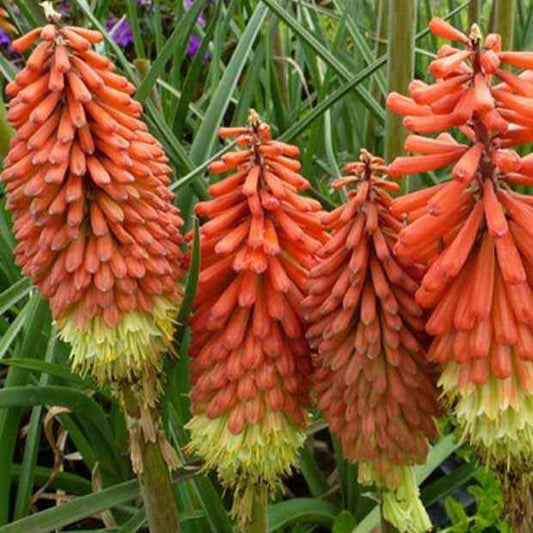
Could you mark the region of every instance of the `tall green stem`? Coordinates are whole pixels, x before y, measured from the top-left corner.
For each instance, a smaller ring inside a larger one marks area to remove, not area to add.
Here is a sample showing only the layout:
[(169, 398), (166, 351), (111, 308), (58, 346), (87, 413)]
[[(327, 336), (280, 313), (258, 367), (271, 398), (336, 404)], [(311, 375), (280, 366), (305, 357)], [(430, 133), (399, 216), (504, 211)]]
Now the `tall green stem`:
[(500, 34), (502, 37), (502, 46), (503, 50), (510, 50), (513, 46), (514, 29), (515, 9), (516, 9), (515, 0), (494, 0), (493, 11), (494, 9), (493, 31)]
[(174, 497), (174, 492), (171, 481), (168, 466), (162, 456), (158, 443), (154, 442), (146, 442), (141, 436), (141, 454), (143, 465), (143, 471), (140, 477), (141, 491), (149, 525), (150, 533), (179, 533), (179, 525)]
[(268, 529), (267, 504), (266, 497), (260, 493), (254, 499), (252, 509), (252, 515), (251, 520), (246, 527), (246, 533), (266, 533), (270, 530)]
[[(179, 533), (179, 524), (175, 499), (168, 465), (163, 456), (157, 436), (159, 423), (155, 414), (143, 412), (136, 396), (131, 390), (125, 389), (121, 391), (122, 400), (121, 404), (130, 429), (130, 445), (132, 449), (132, 462), (135, 470), (141, 470), (139, 477), (144, 506), (146, 511), (150, 533)], [(151, 426), (153, 429), (151, 438), (147, 438), (141, 426)], [(150, 419), (141, 424), (141, 415)]]
[[(375, 57), (381, 57), (386, 51), (386, 46), (388, 19), (388, 14), (389, 0), (378, 0), (377, 7), (378, 18), (376, 32), (376, 41), (374, 49)], [(368, 112), (365, 128), (365, 138), (367, 148), (372, 152), (377, 153), (376, 126), (376, 121), (372, 114)], [(378, 85), (374, 76), (371, 80), (370, 85), (370, 91), (372, 96), (379, 101), (382, 101)]]
[(475, 23), (480, 24), (481, 12), (481, 4), (482, 4), (481, 0), (471, 0), (468, 7), (468, 14), (469, 24), (471, 25)]
[[(388, 89), (389, 93), (394, 91), (403, 94), (407, 93), (408, 86), (414, 75), (415, 53), (416, 11), (417, 4), (416, 0), (395, 0), (389, 4), (388, 21), (388, 58), (387, 69)], [(384, 151), (385, 159), (389, 163), (396, 157), (404, 153), (403, 146), (406, 135), (402, 122), (402, 117), (395, 114), (387, 109), (385, 132), (385, 147)], [(406, 191), (408, 182), (404, 180), (403, 185)]]

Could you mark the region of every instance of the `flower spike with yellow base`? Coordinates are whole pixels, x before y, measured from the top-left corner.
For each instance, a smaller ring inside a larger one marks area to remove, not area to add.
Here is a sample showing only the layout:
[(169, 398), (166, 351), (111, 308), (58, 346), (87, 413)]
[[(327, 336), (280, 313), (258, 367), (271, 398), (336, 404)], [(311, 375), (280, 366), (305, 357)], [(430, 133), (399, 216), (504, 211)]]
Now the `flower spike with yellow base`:
[(382, 160), (362, 149), (360, 161), (346, 165), (347, 176), (337, 179), (334, 188), (349, 186), (348, 201), (324, 217), (325, 224), (332, 232), (329, 240), (319, 251), (320, 261), (311, 270), (308, 285), (309, 296), (305, 299), (306, 317), (311, 323), (306, 335), (317, 352), (314, 381), (319, 407), (334, 434), (341, 440), (344, 458), (358, 464), (359, 482), (382, 488), (383, 517), (402, 532), (419, 533), (429, 530), (431, 524), (420, 500), (412, 466), (424, 462), (429, 448), (429, 439), (437, 435), (435, 420), (439, 410), (432, 369), (425, 358), (422, 308), (414, 301), (419, 271), (415, 268), (408, 269), (391, 254), (402, 224), (389, 213), (391, 198), (388, 191), (398, 191), (398, 185), (385, 179), (387, 170)]
[[(162, 356), (170, 349), (182, 290), (180, 285), (183, 269), (182, 237), (179, 230), (183, 223), (168, 188), (171, 169), (162, 148), (139, 118), (143, 106), (131, 98), (135, 88), (122, 76), (116, 74), (112, 62), (91, 49), (104, 38), (99, 32), (79, 27), (61, 25), (59, 16), (49, 3), (44, 3), (48, 24), (33, 30), (13, 42), (13, 48), (21, 53), (34, 46), (25, 66), (5, 88), (10, 100), (7, 118), (16, 131), (0, 177), (6, 186), (7, 206), (13, 214), (15, 236), (19, 242), (15, 249), (16, 261), (48, 300), (62, 339), (70, 343), (73, 369), (83, 374), (92, 374), (100, 384), (109, 384), (120, 399), (133, 394), (146, 414), (156, 406), (161, 390)], [(145, 422), (151, 440), (156, 439), (155, 429)]]
[(263, 505), (282, 486), (281, 479), (295, 464), (298, 452), (304, 441), (308, 414), (311, 363), (310, 350), (305, 338), (301, 304), (305, 293), (307, 271), (314, 263), (313, 255), (325, 238), (318, 214), (322, 208), (317, 201), (300, 196), (299, 191), (307, 189), (310, 184), (299, 174), (298, 147), (272, 140), (269, 126), (261, 121), (255, 112), (250, 112), (250, 127), (220, 128), (221, 137), (234, 137), (242, 150), (228, 153), (208, 167), (213, 174), (232, 173), (207, 190), (214, 199), (197, 204), (196, 212), (209, 220), (201, 226), (201, 265), (198, 288), (191, 325), (192, 329), (191, 364), (193, 417), (189, 425), (191, 440), (190, 449), (204, 458), (207, 467), (216, 469), (223, 484), (234, 491), (233, 513), (244, 532), (249, 524), (255, 499)]
[[(418, 155), (397, 158), (390, 166), (390, 173), (396, 177), (453, 165), (451, 180), (395, 200), (391, 210), (408, 224), (400, 233), (394, 251), (398, 258), (428, 267), (416, 296), (417, 303), (432, 312), (425, 329), (435, 338), (427, 355), (442, 366), (441, 384), (463, 438), (477, 448), (482, 458), (499, 472), (507, 495), (507, 510), (518, 530), (524, 523), (527, 496), (533, 478), (533, 199), (518, 192), (516, 186), (533, 186), (533, 158), (529, 155), (521, 158), (513, 148), (533, 141), (533, 55), (529, 52), (501, 52), (501, 37), (492, 33), (483, 40), (479, 28), (474, 24), (468, 37), (441, 19), (435, 18), (429, 24), (434, 35), (461, 43), (464, 49), (443, 45), (429, 69), (438, 80), (433, 85), (414, 80), (410, 87), (411, 98), (391, 93), (388, 100), (389, 107), (403, 116), (406, 129), (421, 134), (440, 132), (436, 139), (414, 134), (408, 137), (404, 148)], [(459, 129), (466, 141), (460, 143), (446, 131), (454, 127)], [(520, 75), (504, 69), (505, 65), (525, 69)]]

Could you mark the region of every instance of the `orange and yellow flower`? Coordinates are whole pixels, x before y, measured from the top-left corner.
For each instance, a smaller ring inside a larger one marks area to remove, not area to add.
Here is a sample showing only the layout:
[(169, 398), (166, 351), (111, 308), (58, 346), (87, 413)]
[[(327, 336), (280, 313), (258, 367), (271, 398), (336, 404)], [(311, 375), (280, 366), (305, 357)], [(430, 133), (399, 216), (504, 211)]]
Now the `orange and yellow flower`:
[(386, 179), (386, 168), (382, 160), (362, 150), (361, 161), (346, 165), (347, 176), (339, 179), (333, 184), (337, 189), (352, 184), (347, 203), (323, 217), (332, 237), (319, 251), (319, 262), (311, 269), (308, 288), (309, 296), (305, 299), (306, 317), (311, 324), (306, 334), (317, 353), (314, 383), (320, 409), (334, 434), (341, 440), (344, 457), (358, 464), (359, 480), (365, 484), (374, 484), (384, 489), (383, 506), (385, 517), (402, 531), (425, 532), (431, 525), (418, 496), (411, 465), (425, 462), (430, 440), (437, 432), (435, 418), (439, 413), (437, 393), (432, 369), (426, 359), (423, 309), (413, 299), (418, 286), (419, 268), (407, 268), (391, 252), (402, 224), (388, 212), (392, 201), (389, 191), (398, 191), (398, 185)]
[(111, 61), (91, 49), (104, 38), (99, 32), (78, 27), (59, 25), (59, 17), (51, 11), (49, 24), (31, 31), (13, 42), (13, 48), (21, 53), (36, 45), (23, 68), (6, 88), (10, 100), (7, 118), (16, 131), (0, 177), (6, 186), (7, 204), (13, 215), (17, 262), (49, 301), (62, 338), (72, 344), (72, 359), (75, 370), (92, 373), (99, 381), (125, 382), (138, 389), (148, 405), (153, 405), (158, 395), (157, 378), (161, 369), (161, 355), (168, 349), (172, 339), (177, 308), (181, 299), (180, 281), (183, 268), (182, 238), (179, 232), (182, 222), (178, 209), (171, 204), (173, 196), (168, 189), (171, 169), (162, 148), (139, 118), (143, 106), (131, 98), (135, 88), (122, 76), (117, 74)]
[[(533, 199), (512, 189), (516, 185), (531, 185), (533, 175), (533, 159), (529, 156), (521, 158), (511, 147), (530, 142), (532, 133), (533, 86), (530, 69), (518, 75), (499, 68), (501, 63), (528, 69), (533, 68), (533, 55), (528, 52), (501, 52), (499, 35), (488, 35), (483, 46), (476, 26), (468, 38), (440, 19), (435, 19), (430, 26), (435, 35), (459, 41), (467, 47), (466, 52), (443, 46), (430, 70), (439, 80), (432, 86), (413, 81), (410, 91), (413, 101), (393, 94), (389, 99), (390, 108), (402, 114), (409, 113), (404, 122), (409, 130), (426, 133), (458, 127), (468, 140), (460, 144), (448, 133), (440, 133), (435, 139), (411, 134), (406, 141), (406, 149), (419, 155), (398, 158), (390, 165), (391, 173), (396, 176), (426, 171), (454, 164), (451, 180), (393, 201), (392, 212), (409, 224), (400, 233), (394, 252), (400, 260), (428, 267), (416, 295), (417, 304), (433, 311), (426, 325), (427, 332), (434, 337), (428, 357), (442, 365), (441, 385), (451, 405), (464, 438), (476, 446), (488, 461), (503, 470), (519, 470), (531, 479), (533, 450)], [(427, 127), (420, 128), (420, 116)], [(493, 84), (497, 76), (503, 83)], [(417, 117), (412, 113), (413, 109), (421, 112)]]
[(298, 148), (272, 139), (269, 127), (251, 110), (250, 127), (220, 128), (221, 137), (234, 137), (241, 150), (228, 153), (208, 167), (213, 174), (232, 173), (208, 189), (213, 199), (196, 205), (197, 214), (208, 219), (201, 227), (201, 267), (192, 321), (191, 369), (193, 418), (189, 424), (192, 439), (191, 448), (204, 458), (208, 467), (215, 467), (223, 483), (235, 491), (234, 513), (242, 526), (249, 519), (253, 497), (266, 498), (280, 487), (280, 479), (295, 463), (298, 451), (304, 441), (308, 414), (311, 365), (310, 349), (305, 339), (302, 307), (308, 270), (314, 263), (313, 255), (325, 238), (319, 216), (321, 207), (318, 201), (298, 195), (310, 185), (299, 173)]

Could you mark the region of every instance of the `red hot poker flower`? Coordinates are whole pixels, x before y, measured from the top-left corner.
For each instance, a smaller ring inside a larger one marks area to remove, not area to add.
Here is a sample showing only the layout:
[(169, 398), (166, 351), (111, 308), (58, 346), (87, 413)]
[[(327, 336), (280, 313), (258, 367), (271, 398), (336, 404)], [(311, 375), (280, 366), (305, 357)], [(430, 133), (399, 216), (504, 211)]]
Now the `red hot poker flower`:
[(309, 347), (305, 339), (301, 303), (305, 294), (307, 271), (314, 263), (313, 256), (325, 238), (319, 216), (321, 207), (317, 201), (298, 195), (310, 185), (299, 173), (298, 147), (271, 140), (270, 128), (251, 110), (249, 127), (220, 129), (221, 137), (235, 137), (242, 150), (228, 153), (208, 167), (213, 174), (232, 173), (210, 187), (209, 192), (214, 199), (197, 204), (196, 212), (209, 220), (201, 226), (201, 270), (192, 321), (191, 374), (193, 384), (192, 397), (194, 416), (189, 426), (192, 439), (191, 448), (203, 456), (208, 467), (216, 467), (222, 482), (235, 490), (234, 513), (243, 527), (249, 518), (252, 496), (265, 498), (279, 488), (281, 475), (289, 471), (305, 438), (311, 364)]
[(13, 48), (21, 53), (36, 45), (25, 66), (5, 88), (10, 100), (7, 118), (16, 130), (1, 177), (6, 186), (8, 207), (13, 213), (14, 231), (19, 243), (15, 250), (17, 262), (48, 299), (62, 337), (73, 345), (72, 357), (74, 367), (84, 372), (90, 371), (99, 381), (135, 382), (148, 405), (155, 403), (161, 356), (172, 340), (174, 318), (181, 298), (182, 259), (179, 210), (170, 203), (174, 195), (167, 189), (171, 171), (162, 148), (139, 118), (143, 106), (131, 98), (134, 88), (124, 77), (117, 74), (111, 61), (93, 51), (92, 46), (103, 38), (99, 32), (78, 27), (58, 25), (59, 17), (52, 16), (53, 21), (41, 28), (36, 28), (13, 42)]
[(425, 461), (428, 450), (428, 440), (437, 434), (434, 417), (439, 414), (436, 389), (430, 367), (426, 360), (423, 343), (423, 311), (413, 298), (418, 287), (416, 270), (407, 268), (392, 256), (392, 250), (402, 225), (388, 212), (392, 200), (387, 191), (397, 191), (399, 186), (386, 180), (386, 169), (382, 160), (362, 151), (361, 162), (347, 164), (346, 171), (351, 174), (334, 182), (336, 188), (352, 184), (347, 203), (324, 216), (325, 224), (332, 232), (330, 239), (319, 251), (320, 260), (310, 273), (308, 295), (304, 302), (311, 325), (306, 335), (317, 352), (317, 369), (313, 378), (320, 408), (333, 433), (341, 439), (344, 457), (359, 464), (359, 479), (366, 484), (375, 484), (386, 489), (384, 502), (387, 519), (405, 531), (426, 531), (430, 526), (429, 520), (419, 500), (411, 466)]
[[(479, 32), (475, 27), (470, 35), (470, 65), (454, 72), (456, 78), (468, 71), (468, 79), (459, 86), (462, 93), (457, 105), (465, 111), (459, 124), (468, 141), (460, 145), (447, 133), (441, 133), (435, 140), (411, 135), (406, 142), (406, 148), (420, 155), (395, 159), (390, 168), (395, 177), (454, 164), (451, 181), (394, 200), (392, 213), (403, 218), (410, 224), (401, 231), (394, 252), (400, 259), (429, 267), (415, 296), (417, 303), (433, 311), (425, 328), (434, 338), (428, 357), (444, 366), (440, 382), (451, 404), (464, 437), (477, 447), (488, 460), (504, 471), (504, 481), (512, 479), (519, 491), (508, 491), (510, 515), (521, 516), (523, 505), (512, 498), (531, 483), (533, 424), (533, 233), (533, 200), (514, 191), (512, 186), (532, 184), (533, 168), (530, 156), (522, 157), (508, 147), (530, 142), (533, 123), (527, 122), (533, 103), (529, 71), (516, 76), (492, 64), (501, 62), (529, 68), (529, 53), (500, 52), (498, 35), (489, 35), (482, 50)], [(446, 109), (444, 117), (458, 117), (456, 108)], [(436, 35), (451, 34), (439, 23)], [(490, 85), (494, 75), (500, 77), (504, 84)], [(392, 109), (399, 109), (392, 96)], [(420, 90), (427, 95), (431, 86)]]

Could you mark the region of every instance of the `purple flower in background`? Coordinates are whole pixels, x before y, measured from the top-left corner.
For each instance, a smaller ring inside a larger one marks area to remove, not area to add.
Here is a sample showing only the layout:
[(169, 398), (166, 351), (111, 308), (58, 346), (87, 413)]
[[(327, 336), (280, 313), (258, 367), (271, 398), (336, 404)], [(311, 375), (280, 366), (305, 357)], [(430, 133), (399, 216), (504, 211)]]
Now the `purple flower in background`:
[(72, 7), (70, 1), (68, 0), (63, 0), (57, 4), (57, 8), (58, 10), (64, 18), (70, 18), (71, 16)]
[[(198, 25), (202, 27), (205, 26), (206, 21), (202, 11), (198, 17), (196, 22), (197, 24)], [(184, 0), (184, 6), (186, 10), (188, 10), (193, 6), (194, 2), (194, 0)]]
[(197, 52), (201, 45), (201, 41), (200, 37), (193, 33), (190, 37), (187, 52), (188, 57), (193, 57)]
[(11, 38), (9, 34), (4, 30), (0, 28), (0, 46), (9, 46), (11, 42)]
[(116, 44), (122, 47), (126, 47), (134, 42), (133, 31), (130, 23), (128, 19), (124, 17), (121, 19), (114, 17), (107, 20), (105, 24), (106, 29), (110, 34)]
[(12, 39), (10, 35), (4, 30), (0, 28), (0, 48), (6, 49), (8, 53), (11, 58), (17, 58), (21, 56), (13, 49), (11, 45)]
[[(201, 45), (201, 40), (199, 36), (193, 33), (190, 37), (187, 52), (188, 57), (193, 57), (197, 52)], [(196, 20), (196, 24), (201, 27), (205, 26), (206, 22), (204, 15), (201, 13)], [(184, 0), (184, 6), (187, 11), (194, 5), (194, 0)], [(210, 57), (209, 51), (204, 54), (204, 61), (207, 61)]]

